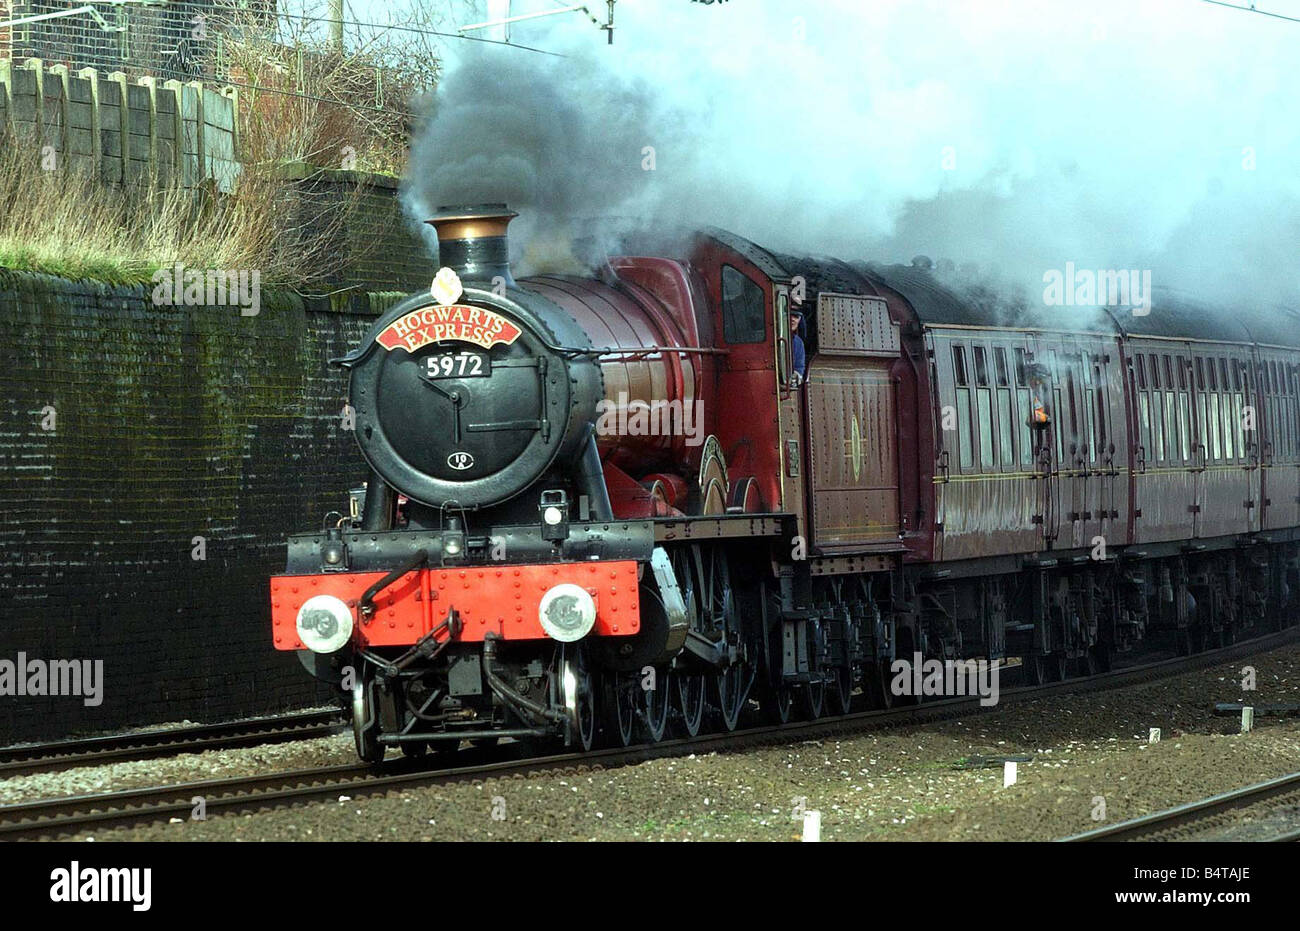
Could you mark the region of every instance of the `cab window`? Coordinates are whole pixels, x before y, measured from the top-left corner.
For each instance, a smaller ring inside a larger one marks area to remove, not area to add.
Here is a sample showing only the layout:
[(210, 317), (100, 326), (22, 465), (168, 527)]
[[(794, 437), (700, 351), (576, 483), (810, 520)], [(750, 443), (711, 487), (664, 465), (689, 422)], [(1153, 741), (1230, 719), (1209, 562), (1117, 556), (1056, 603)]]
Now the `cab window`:
[(734, 345), (763, 342), (766, 336), (766, 320), (764, 294), (760, 286), (731, 266), (722, 266), (722, 303), (724, 334), (727, 343)]

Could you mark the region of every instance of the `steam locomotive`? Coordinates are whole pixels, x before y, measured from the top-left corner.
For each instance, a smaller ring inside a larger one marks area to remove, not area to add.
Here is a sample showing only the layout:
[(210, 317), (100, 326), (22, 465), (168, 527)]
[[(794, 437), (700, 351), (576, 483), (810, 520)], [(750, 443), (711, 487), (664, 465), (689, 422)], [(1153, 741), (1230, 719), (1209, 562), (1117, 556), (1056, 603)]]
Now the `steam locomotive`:
[[(1113, 655), (1158, 635), (1188, 652), (1290, 619), (1300, 570), (1300, 351), (1294, 312), (1205, 307), (1167, 294), (1144, 315), (1044, 313), (945, 286), (926, 260), (895, 267), (775, 253), (720, 229), (700, 230), (676, 245), (610, 258), (598, 274), (511, 277), (505, 205), (442, 209), (434, 219), (442, 265), (430, 293), (411, 296), (379, 317), (361, 345), (342, 360), (368, 480), (347, 518), (327, 530), (290, 537), (286, 573), (271, 579), (272, 639), (350, 703), (358, 756), (375, 762), (392, 746), (411, 756), (504, 737), (583, 748), (735, 728), (750, 714), (780, 722), (902, 700), (890, 683), (895, 658), (1012, 660), (1030, 683), (1108, 668)], [(796, 371), (796, 340), (806, 349), (807, 374)]]

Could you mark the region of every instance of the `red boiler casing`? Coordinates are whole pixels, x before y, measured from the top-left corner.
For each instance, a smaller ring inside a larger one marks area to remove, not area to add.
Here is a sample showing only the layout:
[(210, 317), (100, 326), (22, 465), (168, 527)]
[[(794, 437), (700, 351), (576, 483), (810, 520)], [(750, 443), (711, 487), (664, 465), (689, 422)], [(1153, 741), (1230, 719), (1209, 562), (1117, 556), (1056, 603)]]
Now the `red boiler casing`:
[[(611, 497), (619, 498), (619, 475), (609, 477), (610, 465), (639, 481), (660, 470), (677, 473), (698, 461), (701, 440), (714, 430), (704, 415), (710, 408), (700, 389), (711, 379), (712, 357), (698, 352), (644, 352), (659, 347), (692, 350), (703, 347), (699, 319), (708, 319), (701, 289), (681, 263), (669, 259), (637, 257), (612, 260), (618, 279), (612, 283), (570, 276), (539, 276), (521, 280), (520, 285), (543, 296), (565, 310), (586, 330), (594, 347), (626, 351), (601, 359), (606, 405), (653, 404), (652, 429), (644, 436), (609, 430), (600, 431), (597, 440), (611, 485)], [(680, 426), (690, 425), (690, 437)], [(660, 429), (666, 422), (676, 429)]]

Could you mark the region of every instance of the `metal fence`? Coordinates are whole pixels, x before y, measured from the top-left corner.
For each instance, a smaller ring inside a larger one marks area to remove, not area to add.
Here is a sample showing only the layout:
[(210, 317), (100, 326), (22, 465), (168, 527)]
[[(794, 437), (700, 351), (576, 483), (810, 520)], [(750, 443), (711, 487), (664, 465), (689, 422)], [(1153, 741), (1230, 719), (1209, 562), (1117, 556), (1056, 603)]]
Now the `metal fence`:
[(33, 57), (74, 70), (89, 67), (107, 72), (122, 71), (131, 77), (152, 76), (160, 80), (225, 79), (223, 47), (228, 35), (223, 26), (237, 20), (243, 28), (274, 28), (275, 0), (176, 0), (115, 3), (96, 2), (77, 4), (45, 0), (0, 0), (0, 22), (15, 21), (15, 25), (0, 29), (0, 57), (18, 63)]

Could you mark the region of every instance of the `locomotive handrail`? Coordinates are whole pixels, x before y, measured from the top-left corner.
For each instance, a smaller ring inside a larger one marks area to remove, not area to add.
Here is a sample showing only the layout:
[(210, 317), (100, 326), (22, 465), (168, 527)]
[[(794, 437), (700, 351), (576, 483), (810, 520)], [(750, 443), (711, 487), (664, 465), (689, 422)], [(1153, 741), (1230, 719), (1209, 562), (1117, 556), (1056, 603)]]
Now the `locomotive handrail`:
[(547, 348), (562, 354), (597, 356), (628, 356), (637, 359), (660, 353), (672, 353), (714, 355), (729, 355), (731, 350), (703, 347), (655, 347), (621, 348), (612, 347), (594, 348), (561, 347), (548, 345)]
[(427, 550), (421, 549), (406, 563), (394, 569), (371, 585), (363, 594), (358, 603), (358, 610), (364, 623), (368, 623), (375, 610), (373, 599), (378, 593), (398, 579), (417, 568), (424, 565), (429, 560), (429, 554)]

